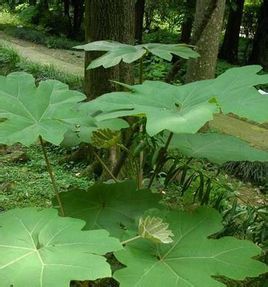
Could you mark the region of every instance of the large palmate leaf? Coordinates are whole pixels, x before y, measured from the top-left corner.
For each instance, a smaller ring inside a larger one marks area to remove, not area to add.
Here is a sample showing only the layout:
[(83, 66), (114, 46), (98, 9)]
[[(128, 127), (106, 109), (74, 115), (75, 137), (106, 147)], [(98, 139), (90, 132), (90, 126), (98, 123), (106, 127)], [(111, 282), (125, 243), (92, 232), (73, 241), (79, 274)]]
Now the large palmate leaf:
[(154, 43), (138, 45), (134, 46), (120, 43), (115, 41), (96, 41), (83, 45), (77, 46), (74, 48), (81, 49), (88, 51), (103, 51), (107, 52), (102, 56), (92, 61), (88, 67), (88, 69), (93, 69), (102, 66), (105, 68), (109, 68), (113, 66), (117, 65), (122, 61), (129, 64), (143, 57), (146, 53), (151, 53), (159, 57), (168, 61), (172, 61), (172, 55), (176, 55), (186, 59), (192, 58), (196, 58), (200, 55), (189, 46), (184, 44), (160, 44)]
[(168, 213), (164, 221), (169, 223), (169, 228), (174, 232), (173, 243), (165, 245), (163, 244), (154, 244), (151, 242), (143, 240), (135, 241), (131, 243), (123, 250), (115, 253), (117, 259), (128, 267), (115, 272), (114, 276), (120, 283), (120, 287), (151, 287), (153, 282), (153, 287), (198, 287), (202, 286), (207, 287), (221, 287), (225, 285), (217, 281), (211, 276), (220, 276), (220, 275), (239, 280), (249, 276), (253, 277), (258, 275), (267, 271), (266, 265), (251, 258), (261, 253), (261, 249), (251, 242), (228, 237), (217, 239), (208, 239), (208, 236), (222, 229), (220, 216), (214, 209), (199, 209), (191, 213), (173, 211)]
[(268, 121), (268, 97), (259, 93), (255, 87), (256, 85), (268, 83), (268, 74), (258, 76), (257, 72), (261, 70), (261, 66), (245, 66), (247, 67), (234, 68), (227, 71), (216, 79), (200, 81), (180, 86), (176, 86), (161, 82), (155, 81), (147, 81), (140, 85), (129, 86), (123, 85), (131, 91), (127, 92), (117, 92), (104, 95), (84, 106), (90, 109), (100, 110), (96, 118), (99, 120), (108, 119), (124, 116), (133, 115), (139, 116), (143, 115), (147, 117), (147, 131), (151, 136), (162, 130), (166, 129), (176, 133), (195, 133), (207, 121), (211, 119), (212, 114), (220, 111), (223, 113), (233, 113), (251, 120), (261, 122)]
[[(202, 94), (204, 99), (211, 99), (211, 97), (215, 97), (224, 114), (232, 113), (244, 118), (246, 118), (258, 122), (264, 122), (268, 121), (268, 116), (267, 112), (268, 106), (268, 97), (264, 95), (261, 95), (255, 87), (259, 85), (268, 83), (268, 74), (259, 75), (258, 73), (262, 70), (262, 66), (253, 65), (234, 68), (228, 70), (215, 79), (211, 80), (199, 81), (178, 87), (184, 91), (185, 95), (190, 92), (192, 97)], [(195, 87), (195, 90), (192, 88)]]
[[(0, 75), (0, 118), (7, 119), (0, 123), (0, 143), (9, 144), (13, 144), (19, 142), (25, 145), (29, 145), (35, 142), (39, 136), (42, 136), (45, 140), (57, 145), (60, 144), (66, 131), (76, 125), (80, 120), (80, 116), (76, 108), (77, 103), (85, 99), (85, 95), (76, 91), (69, 90), (68, 86), (58, 81), (51, 80), (43, 81), (36, 87), (34, 78), (29, 74), (20, 72), (10, 74), (6, 77)], [(95, 126), (93, 119), (88, 118), (87, 121), (93, 126)]]
[(157, 194), (153, 194), (150, 190), (137, 190), (136, 184), (132, 181), (124, 181), (126, 182), (111, 184), (96, 184), (87, 191), (72, 191), (61, 195), (62, 200), (64, 205), (65, 213), (69, 216), (80, 218), (87, 222), (86, 227), (90, 229), (103, 228), (107, 229), (113, 236), (121, 237), (125, 232), (132, 229), (136, 231), (137, 225), (135, 222), (135, 218), (143, 215), (144, 211), (150, 208), (159, 207), (158, 203), (161, 197)]
[[(158, 81), (146, 81), (143, 85), (127, 86), (131, 91), (129, 92), (117, 92), (106, 94), (91, 102), (85, 104), (85, 108), (99, 110), (105, 112), (96, 116), (96, 120), (105, 120), (107, 119), (130, 115), (145, 115), (147, 118), (146, 131), (152, 136), (165, 129), (169, 130), (176, 133), (195, 133), (208, 121), (213, 119), (213, 113), (217, 112), (217, 105), (214, 103), (210, 103), (208, 99), (204, 99), (203, 95), (197, 95), (194, 97), (186, 97), (186, 93), (180, 93), (178, 87)], [(187, 91), (190, 96), (192, 91)], [(196, 88), (194, 86), (192, 92), (194, 92)]]
[(255, 86), (263, 84), (268, 84), (268, 74), (259, 75), (258, 73), (262, 70), (261, 66), (254, 65), (250, 66), (246, 66), (237, 68), (233, 68), (228, 70), (217, 78), (212, 83), (208, 88), (209, 92), (216, 95), (224, 113), (232, 113), (249, 119), (258, 122), (268, 122), (268, 116), (267, 112), (268, 106), (268, 97), (259, 93)]
[(94, 132), (108, 129), (109, 130), (113, 132), (116, 131), (120, 131), (121, 129), (128, 128), (129, 126), (127, 122), (121, 119), (117, 119), (117, 118), (109, 120), (97, 121), (95, 119), (94, 124), (96, 126), (93, 126), (91, 117), (90, 119), (89, 117), (89, 121), (88, 125), (85, 121), (80, 125), (76, 125), (73, 129), (69, 129), (65, 134), (64, 136), (64, 140), (62, 141), (61, 145), (69, 147), (77, 146), (81, 143), (91, 143), (92, 145), (92, 137), (94, 133)]
[(81, 231), (85, 224), (82, 220), (70, 218), (63, 218), (58, 216), (56, 210), (52, 209), (47, 209), (40, 211), (35, 208), (28, 208), (26, 209), (16, 209), (0, 214), (0, 276), (1, 286), (10, 287), (8, 286), (21, 287), (29, 286), (34, 287), (70, 287), (70, 280), (93, 280), (111, 276), (111, 270), (103, 255), (109, 252), (121, 249), (121, 243), (116, 239), (110, 238), (108, 232), (104, 230)]
[[(71, 129), (70, 129), (65, 133), (63, 142), (61, 144), (68, 147), (80, 145), (78, 144), (83, 143), (92, 143), (92, 137), (93, 133), (99, 130), (108, 129), (112, 131), (118, 131), (125, 128), (129, 127), (128, 123), (125, 120), (116, 118), (107, 120), (102, 120), (98, 121), (97, 119), (93, 117), (95, 113), (98, 113), (98, 109), (95, 109), (95, 107), (91, 110), (87, 103), (82, 103), (78, 105), (79, 114), (81, 117), (75, 126)], [(91, 121), (94, 120), (94, 123)]]
[(175, 148), (185, 155), (190, 157), (199, 158), (205, 158), (213, 162), (221, 164), (230, 161), (255, 161), (268, 162), (268, 152), (251, 147), (248, 143), (235, 137), (221, 134), (213, 133), (209, 133), (205, 134), (180, 134), (174, 135), (171, 141), (170, 146), (171, 149)]

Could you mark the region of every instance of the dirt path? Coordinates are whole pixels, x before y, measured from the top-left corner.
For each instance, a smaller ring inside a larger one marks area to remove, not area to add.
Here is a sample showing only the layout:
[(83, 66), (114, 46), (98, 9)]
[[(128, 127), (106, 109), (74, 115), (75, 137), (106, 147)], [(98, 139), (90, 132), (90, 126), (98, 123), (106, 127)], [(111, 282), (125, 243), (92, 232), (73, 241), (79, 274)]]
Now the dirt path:
[(34, 43), (19, 39), (8, 36), (0, 31), (0, 44), (2, 44), (12, 48), (17, 51), (19, 55), (28, 60), (32, 62), (37, 63), (44, 65), (50, 65), (54, 66), (58, 70), (70, 74), (83, 77), (84, 71), (84, 53), (79, 51), (64, 50), (58, 49), (50, 49), (42, 45), (39, 45)]

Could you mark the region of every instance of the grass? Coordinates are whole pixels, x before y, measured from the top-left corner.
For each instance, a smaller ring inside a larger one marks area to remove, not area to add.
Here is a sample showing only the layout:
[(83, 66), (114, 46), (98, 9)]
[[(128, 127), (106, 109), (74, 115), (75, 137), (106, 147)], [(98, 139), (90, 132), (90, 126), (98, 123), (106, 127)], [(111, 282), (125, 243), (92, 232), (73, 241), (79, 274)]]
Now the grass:
[(39, 64), (33, 63), (20, 57), (15, 50), (9, 47), (3, 46), (0, 45), (0, 75), (6, 75), (12, 72), (17, 71), (22, 71), (30, 73), (37, 79), (37, 82), (48, 79), (53, 79), (58, 80), (65, 83), (69, 85), (70, 88), (82, 91), (83, 89), (83, 79), (79, 77), (59, 71), (52, 66), (44, 66)]
[[(51, 200), (54, 196), (46, 168), (45, 162), (42, 155), (41, 148), (39, 145), (33, 145), (29, 148), (24, 148), (18, 145), (17, 145), (10, 148), (12, 153), (0, 153), (0, 161), (1, 165), (0, 172), (0, 209), (5, 210), (17, 207), (27, 207), (31, 206), (46, 207), (51, 206)], [(80, 176), (85, 167), (83, 164), (74, 165), (73, 162), (61, 164), (60, 161), (64, 154), (63, 150), (57, 147), (53, 147), (48, 146), (48, 152), (55, 174), (60, 191), (66, 191), (72, 188), (80, 188), (85, 189), (93, 183), (86, 177), (82, 177)], [(20, 161), (19, 156), (25, 160)], [(18, 153), (18, 158), (14, 157)]]

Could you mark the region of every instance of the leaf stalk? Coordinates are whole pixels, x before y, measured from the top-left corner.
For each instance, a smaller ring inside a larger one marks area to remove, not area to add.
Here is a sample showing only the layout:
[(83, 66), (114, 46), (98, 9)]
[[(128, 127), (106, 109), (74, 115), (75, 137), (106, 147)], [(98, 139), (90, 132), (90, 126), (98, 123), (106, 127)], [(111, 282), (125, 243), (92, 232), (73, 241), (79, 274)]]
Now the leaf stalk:
[(46, 149), (44, 143), (43, 139), (40, 135), (39, 137), (40, 142), (42, 149), (42, 150), (47, 168), (47, 170), (49, 174), (53, 190), (56, 196), (57, 201), (59, 205), (61, 215), (64, 216), (65, 216), (64, 210), (62, 202), (60, 198), (60, 196), (58, 188), (54, 174), (53, 170), (48, 157)]

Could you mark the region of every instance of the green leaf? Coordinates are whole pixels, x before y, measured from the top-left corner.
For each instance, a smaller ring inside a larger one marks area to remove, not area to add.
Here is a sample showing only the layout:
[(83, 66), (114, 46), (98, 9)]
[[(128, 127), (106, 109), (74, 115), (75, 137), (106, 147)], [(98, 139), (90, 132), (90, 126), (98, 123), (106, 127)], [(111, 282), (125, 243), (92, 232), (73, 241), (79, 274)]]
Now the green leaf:
[(150, 53), (163, 59), (169, 61), (171, 61), (174, 55), (178, 56), (185, 59), (195, 58), (199, 57), (199, 54), (193, 50), (191, 46), (183, 44), (166, 44), (151, 43), (147, 44), (141, 46), (146, 49), (150, 52)]
[(195, 91), (196, 87), (193, 87), (193, 90), (186, 92), (190, 95), (187, 98), (185, 93), (180, 93), (179, 87), (156, 81), (145, 81), (142, 85), (128, 86), (131, 90), (130, 92), (115, 92), (104, 95), (95, 100), (85, 104), (85, 108), (100, 110), (104, 112), (96, 116), (96, 120), (105, 120), (118, 117), (134, 115), (140, 115), (144, 114), (147, 118), (146, 129), (150, 137), (166, 129), (176, 133), (195, 133), (208, 121), (213, 119), (213, 115), (218, 109), (215, 103), (209, 103), (209, 99), (204, 99), (203, 95), (196, 95), (192, 98), (191, 94)]
[(140, 218), (139, 223), (139, 235), (143, 238), (150, 240), (153, 242), (157, 243), (161, 243), (168, 244), (173, 242), (173, 240), (171, 237), (175, 236), (174, 235), (170, 229), (169, 231), (169, 225), (162, 220), (162, 219), (158, 217), (154, 217), (148, 216), (145, 218)]
[(180, 86), (176, 86), (161, 82), (155, 81), (146, 81), (142, 85), (124, 86), (130, 90), (129, 92), (117, 92), (104, 95), (89, 103), (85, 104), (85, 108), (98, 110), (99, 112), (95, 119), (101, 120), (133, 115), (138, 116), (143, 115), (147, 117), (147, 132), (152, 136), (165, 129), (177, 133), (195, 133), (208, 121), (212, 119), (212, 114), (221, 112), (225, 114), (232, 113), (242, 117), (246, 117), (251, 120), (259, 122), (268, 122), (268, 97), (260, 94), (255, 87), (260, 84), (268, 83), (268, 74), (262, 75), (255, 74), (262, 68), (259, 66), (247, 66), (243, 67), (230, 69), (216, 79), (200, 81)]
[(171, 141), (169, 149), (173, 149), (175, 148), (177, 149), (186, 156), (198, 158), (205, 158), (213, 162), (221, 164), (230, 161), (255, 161), (268, 162), (268, 152), (256, 149), (257, 148), (252, 147), (246, 142), (235, 137), (231, 136), (214, 133), (208, 133), (206, 134), (186, 134), (174, 135)]
[(151, 242), (143, 240), (138, 240), (128, 244), (124, 250), (115, 253), (117, 259), (127, 267), (115, 272), (114, 276), (120, 283), (120, 287), (151, 287), (153, 282), (153, 287), (199, 287), (201, 286), (212, 287), (226, 286), (218, 281), (211, 276), (225, 276), (232, 279), (241, 280), (248, 276), (253, 277), (258, 275), (267, 271), (265, 264), (251, 258), (261, 253), (261, 249), (251, 242), (228, 237), (217, 239), (208, 239), (209, 235), (213, 234), (222, 229), (221, 218), (219, 214), (213, 209), (199, 209), (191, 213), (176, 211), (169, 212), (163, 220), (168, 223), (175, 236), (172, 244), (164, 245), (154, 244)]
[(94, 132), (93, 131), (92, 141), (92, 145), (97, 148), (100, 148), (109, 149), (109, 148), (118, 146), (122, 142), (121, 137), (121, 133), (118, 131), (113, 131), (109, 129), (101, 129)]
[(23, 287), (27, 286), (38, 287), (70, 287), (70, 280), (94, 280), (111, 276), (111, 270), (103, 255), (109, 252), (121, 249), (121, 245), (117, 239), (110, 238), (108, 232), (104, 230), (81, 231), (85, 223), (77, 219), (59, 217), (56, 210), (52, 209), (47, 209), (40, 211), (36, 208), (29, 208), (25, 209), (16, 209), (0, 214), (0, 276), (1, 286), (10, 286)]
[[(64, 136), (64, 139), (61, 144), (63, 146), (71, 147), (79, 145), (81, 143), (91, 143), (92, 145), (92, 136), (94, 132), (99, 132), (97, 131), (105, 129), (112, 130), (110, 131), (117, 133), (115, 132), (122, 130), (120, 129), (128, 128), (129, 126), (127, 122), (121, 119), (114, 119), (108, 120), (98, 121), (94, 119), (92, 123), (92, 118), (86, 116), (87, 121), (86, 119), (81, 125), (76, 125), (76, 127), (67, 131)], [(88, 124), (87, 122), (88, 119)]]
[(212, 81), (208, 88), (208, 92), (216, 95), (222, 110), (225, 114), (230, 113), (261, 123), (268, 121), (268, 115), (267, 111), (268, 107), (268, 97), (260, 94), (255, 86), (263, 84), (268, 84), (268, 74), (259, 75), (258, 73), (262, 70), (262, 66), (252, 65), (253, 66), (248, 66), (233, 68), (228, 70), (216, 79)]
[(110, 232), (114, 236), (121, 238), (126, 231), (136, 230), (135, 218), (142, 216), (145, 210), (156, 207), (157, 208), (161, 207), (158, 203), (162, 196), (154, 194), (149, 190), (137, 190), (136, 184), (132, 181), (124, 181), (126, 182), (111, 184), (96, 184), (87, 191), (72, 191), (60, 194), (63, 202), (65, 213), (69, 216), (83, 219), (87, 222), (86, 229), (104, 228)]
[(107, 51), (107, 53), (97, 59), (92, 61), (88, 67), (88, 69), (93, 69), (102, 66), (105, 68), (109, 68), (113, 66), (117, 65), (122, 61), (126, 63), (131, 63), (143, 57), (146, 52), (146, 50), (141, 47), (124, 44), (118, 42), (112, 41), (95, 41), (97, 42), (92, 42), (85, 45), (76, 46), (75, 48), (80, 49), (87, 51)]
[(69, 90), (68, 86), (58, 81), (51, 80), (43, 81), (36, 87), (34, 78), (29, 74), (20, 72), (10, 74), (6, 77), (0, 75), (0, 118), (7, 119), (0, 123), (0, 142), (9, 145), (19, 142), (25, 145), (33, 144), (41, 135), (45, 140), (57, 145), (60, 144), (63, 139), (65, 132), (76, 124), (80, 115), (76, 109), (77, 103), (85, 99), (85, 95), (76, 91)]
[(80, 45), (73, 48), (82, 49), (86, 51), (103, 51), (107, 52), (102, 56), (92, 61), (88, 67), (88, 69), (93, 69), (102, 66), (105, 68), (109, 68), (119, 64), (122, 61), (129, 64), (136, 61), (144, 56), (148, 52), (168, 61), (172, 61), (172, 54), (179, 56), (186, 59), (192, 58), (196, 58), (200, 55), (192, 50), (191, 46), (183, 44), (164, 44), (150, 43), (150, 44), (131, 46), (133, 45), (124, 44), (114, 41), (96, 41), (84, 45)]

